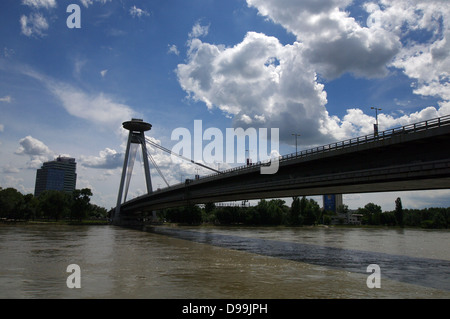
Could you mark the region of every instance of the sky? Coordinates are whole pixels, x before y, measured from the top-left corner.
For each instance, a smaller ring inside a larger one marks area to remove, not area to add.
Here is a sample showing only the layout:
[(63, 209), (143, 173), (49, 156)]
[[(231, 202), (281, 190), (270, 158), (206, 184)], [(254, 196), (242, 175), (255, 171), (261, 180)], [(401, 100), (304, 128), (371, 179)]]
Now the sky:
[[(383, 130), (450, 114), (450, 6), (447, 0), (372, 0), (226, 0), (66, 0), (1, 0), (0, 5), (0, 188), (13, 187), (25, 194), (34, 192), (36, 170), (45, 162), (59, 156), (75, 157), (77, 162), (77, 188), (92, 188), (92, 202), (109, 209), (116, 203), (128, 132), (122, 128), (122, 122), (138, 117), (153, 125), (145, 136), (171, 150), (178, 141), (171, 136), (176, 128), (194, 129), (194, 120), (202, 120), (202, 129), (217, 128), (225, 132), (226, 128), (279, 128), (279, 154), (295, 153), (295, 133), (299, 150), (372, 133), (376, 115), (373, 107), (378, 108), (379, 129)], [(450, 207), (450, 190), (360, 194), (344, 194), (344, 203), (354, 210), (372, 201), (386, 210), (393, 210), (395, 198), (401, 197), (404, 208)], [(186, 162), (176, 162), (166, 153), (150, 146), (149, 151), (170, 185), (187, 178), (211, 173)], [(145, 194), (141, 155), (138, 154), (128, 198)], [(153, 167), (151, 171), (153, 189), (167, 186)], [(223, 169), (234, 165), (216, 162), (212, 166)], [(72, 4), (78, 5), (80, 15), (68, 8)]]

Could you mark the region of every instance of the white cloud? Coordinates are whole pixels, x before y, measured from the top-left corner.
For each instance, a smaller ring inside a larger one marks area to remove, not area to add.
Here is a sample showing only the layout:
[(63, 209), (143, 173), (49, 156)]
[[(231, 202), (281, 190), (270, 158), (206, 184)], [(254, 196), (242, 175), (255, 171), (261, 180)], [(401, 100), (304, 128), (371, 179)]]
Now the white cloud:
[[(384, 29), (400, 37), (405, 44), (395, 58), (391, 65), (404, 71), (406, 75), (415, 80), (414, 93), (419, 95), (439, 97), (445, 100), (450, 100), (450, 29), (449, 25), (450, 13), (450, 8), (445, 1), (407, 1), (403, 0), (390, 2), (381, 1), (382, 6), (371, 5), (366, 8), (369, 13), (368, 23), (371, 28)], [(405, 24), (409, 28), (402, 28)]]
[(400, 49), (400, 43), (395, 35), (381, 28), (367, 28), (360, 25), (345, 9), (352, 1), (345, 0), (304, 1), (274, 0), (247, 0), (248, 5), (257, 8), (260, 14), (280, 24), (296, 36), (298, 41), (305, 45), (304, 58), (315, 64), (316, 70), (323, 76), (329, 78), (335, 78), (346, 72), (350, 72), (359, 76), (373, 77), (387, 74), (386, 65)]
[(5, 96), (1, 98), (0, 97), (0, 102), (3, 102), (10, 103), (12, 100), (11, 96), (7, 95), (9, 96)]
[(368, 14), (366, 25), (357, 22), (345, 9), (354, 2), (347, 0), (301, 1), (278, 0), (247, 0), (248, 5), (257, 9), (260, 14), (278, 23), (294, 34), (305, 47), (303, 58), (307, 58), (321, 75), (327, 78), (335, 78), (347, 72), (366, 77), (386, 75), (389, 66), (404, 70), (405, 74), (417, 82), (414, 93), (426, 96), (433, 96), (448, 100), (450, 96), (450, 50), (449, 29), (450, 9), (446, 1), (438, 0), (431, 1), (407, 0), (392, 1), (380, 0), (366, 3), (362, 6)]
[(21, 68), (21, 72), (42, 82), (54, 96), (60, 100), (65, 110), (71, 115), (91, 122), (97, 125), (116, 128), (121, 127), (121, 123), (125, 120), (134, 117), (135, 113), (130, 106), (116, 101), (115, 99), (102, 92), (93, 94), (88, 93), (82, 90), (63, 82), (59, 82), (45, 76), (29, 68)]
[(207, 35), (209, 31), (209, 25), (207, 26), (202, 26), (199, 21), (193, 27), (191, 32), (189, 33), (189, 37), (191, 38), (195, 38), (202, 37)]
[(44, 143), (39, 140), (36, 139), (31, 136), (26, 136), (28, 137), (22, 138), (19, 142), (20, 146), (15, 153), (18, 155), (27, 155), (36, 156), (47, 155), (51, 153), (50, 149)]
[(57, 6), (56, 0), (24, 0), (21, 2), (25, 5), (35, 8), (44, 8), (48, 9), (53, 8)]
[(204, 102), (210, 108), (217, 107), (223, 111), (234, 116), (234, 127), (280, 127), (280, 139), (291, 141), (291, 132), (285, 129), (295, 127), (305, 132), (303, 138), (314, 144), (323, 137), (317, 134), (321, 119), (327, 116), (325, 106), (327, 101), (323, 86), (316, 81), (316, 74), (307, 62), (296, 57), (301, 56), (304, 49), (303, 45), (297, 42), (292, 45), (282, 45), (276, 38), (253, 32), (249, 32), (242, 42), (230, 48), (203, 43), (198, 39), (191, 39), (189, 49), (187, 63), (178, 65), (177, 72), (178, 78), (182, 87), (193, 99)]
[(51, 159), (54, 157), (54, 153), (41, 141), (30, 136), (27, 136), (19, 141), (20, 146), (15, 152), (16, 155), (29, 156), (30, 160), (27, 164), (28, 168), (34, 169), (41, 167), (42, 163)]
[(8, 47), (4, 47), (3, 52), (3, 56), (6, 58), (8, 58), (14, 55), (15, 54), (15, 50), (7, 48)]
[(83, 68), (87, 62), (86, 60), (76, 59), (74, 62), (74, 67), (73, 74), (75, 78), (80, 78), (81, 73), (83, 69)]
[(133, 117), (133, 111), (129, 106), (115, 101), (110, 97), (103, 93), (93, 94), (89, 94), (65, 84), (57, 84), (49, 87), (53, 94), (61, 100), (63, 106), (68, 113), (76, 117), (84, 119), (97, 124), (111, 126), (117, 126), (125, 120)]
[(168, 53), (172, 53), (178, 56), (180, 53), (176, 45), (169, 45)]
[(115, 150), (108, 148), (104, 149), (106, 150), (100, 151), (99, 156), (95, 157), (91, 156), (88, 157), (84, 156), (80, 156), (80, 161), (82, 164), (84, 166), (92, 168), (113, 169), (123, 166), (124, 155), (123, 153), (119, 153)]
[(21, 30), (22, 34), (29, 37), (30, 36), (35, 35), (43, 37), (44, 36), (45, 36), (44, 30), (45, 32), (49, 27), (48, 23), (45, 17), (44, 17), (39, 13), (33, 13), (28, 16), (22, 15), (20, 19)]
[(80, 0), (84, 7), (88, 8), (90, 4), (91, 5), (95, 2), (101, 2), (99, 3), (104, 4), (111, 1), (112, 0)]
[(130, 8), (129, 12), (131, 16), (135, 18), (136, 17), (141, 18), (139, 17), (145, 16), (149, 16), (149, 13), (146, 11), (142, 9), (138, 8), (135, 6), (134, 6)]
[(87, 8), (89, 5), (93, 4), (93, 0), (80, 0), (83, 5), (83, 6)]
[(27, 188), (23, 186), (24, 182), (24, 179), (19, 177), (15, 177), (10, 175), (2, 175), (0, 178), (1, 183), (5, 189), (7, 187), (12, 187), (16, 189), (23, 194), (33, 193), (33, 189)]
[(3, 171), (2, 169), (3, 173), (9, 174), (7, 173), (18, 173), (21, 171), (18, 168), (13, 166), (14, 165), (8, 164), (4, 166), (3, 167)]

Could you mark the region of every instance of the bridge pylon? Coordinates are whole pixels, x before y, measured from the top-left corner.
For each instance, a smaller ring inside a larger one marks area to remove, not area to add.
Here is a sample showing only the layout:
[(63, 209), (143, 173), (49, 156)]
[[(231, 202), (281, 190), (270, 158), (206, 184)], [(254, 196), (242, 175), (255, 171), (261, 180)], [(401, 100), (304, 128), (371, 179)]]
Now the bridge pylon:
[(152, 193), (152, 186), (149, 166), (144, 132), (151, 129), (152, 125), (143, 121), (142, 119), (137, 119), (133, 118), (131, 121), (127, 121), (122, 123), (124, 129), (129, 131), (128, 141), (127, 144), (119, 190), (117, 204), (112, 219), (113, 223), (118, 223), (121, 219), (120, 211), (123, 198), (123, 193), (125, 182), (125, 178), (128, 174), (127, 181), (127, 193), (128, 188), (128, 184), (130, 180), (133, 167), (130, 163), (134, 163), (136, 152), (134, 154), (130, 154), (131, 144), (140, 144), (142, 149), (142, 157), (144, 165), (145, 176), (147, 189), (148, 194)]

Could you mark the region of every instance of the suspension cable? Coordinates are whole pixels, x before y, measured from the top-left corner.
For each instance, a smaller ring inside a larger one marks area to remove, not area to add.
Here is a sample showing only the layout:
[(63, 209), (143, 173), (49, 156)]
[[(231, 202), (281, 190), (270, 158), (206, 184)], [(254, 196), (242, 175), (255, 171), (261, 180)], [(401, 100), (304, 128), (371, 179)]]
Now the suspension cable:
[(213, 171), (217, 173), (222, 174), (222, 172), (215, 169), (194, 161), (181, 155), (174, 152), (154, 142), (147, 138), (145, 138), (146, 140), (146, 142), (155, 147), (166, 152), (181, 158), (192, 163), (202, 167)]
[[(147, 148), (145, 148), (146, 150), (147, 156), (150, 160), (156, 169), (158, 173), (165, 183), (166, 183), (167, 187), (170, 187), (169, 183), (167, 181), (163, 175), (159, 167), (156, 162), (153, 158), (149, 152)], [(145, 143), (145, 142), (140, 136), (136, 136), (140, 141), (141, 143)]]
[(169, 183), (167, 181), (164, 177), (161, 171), (155, 161), (151, 155), (151, 153), (150, 155), (147, 150), (147, 153), (147, 154), (152, 163), (158, 172), (160, 176), (164, 181), (166, 183), (167, 187), (170, 187)]

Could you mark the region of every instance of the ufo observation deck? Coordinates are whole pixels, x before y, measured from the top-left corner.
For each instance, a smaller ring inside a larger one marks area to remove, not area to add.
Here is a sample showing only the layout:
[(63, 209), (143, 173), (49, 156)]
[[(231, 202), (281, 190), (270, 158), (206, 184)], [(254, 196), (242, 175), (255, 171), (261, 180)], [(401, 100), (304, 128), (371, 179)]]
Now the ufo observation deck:
[(127, 121), (122, 123), (124, 129), (126, 129), (130, 131), (141, 132), (148, 131), (151, 129), (152, 125), (149, 123), (145, 122), (141, 119), (132, 119), (131, 121)]

